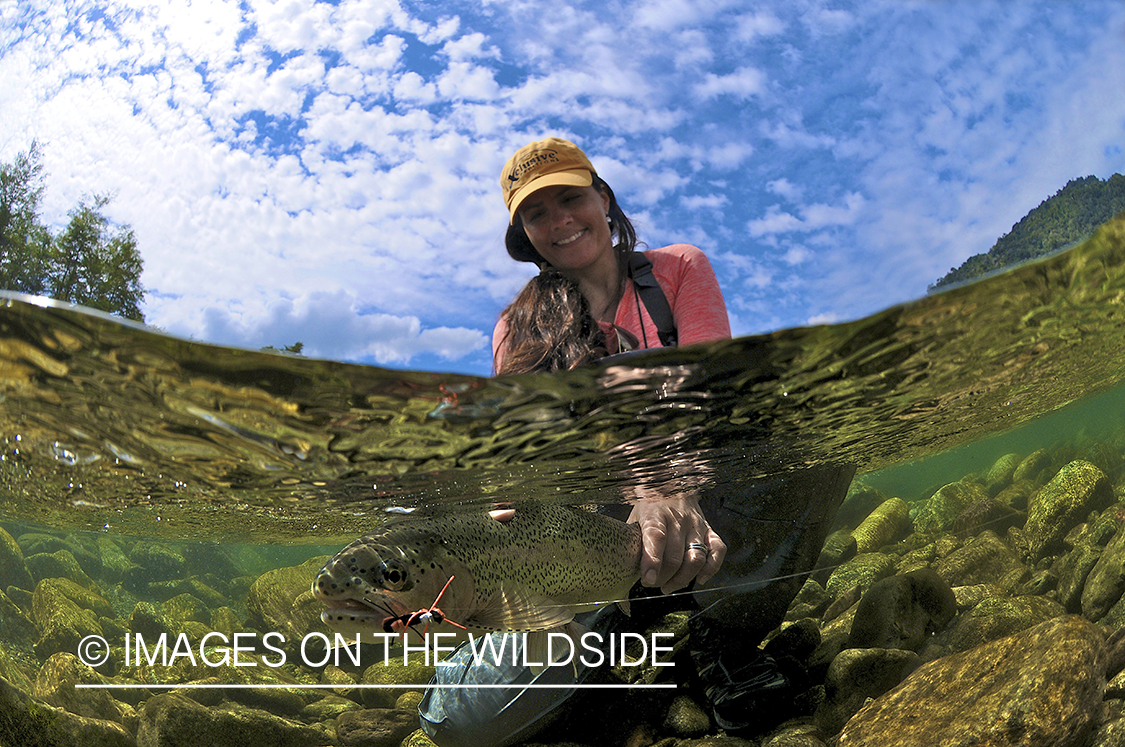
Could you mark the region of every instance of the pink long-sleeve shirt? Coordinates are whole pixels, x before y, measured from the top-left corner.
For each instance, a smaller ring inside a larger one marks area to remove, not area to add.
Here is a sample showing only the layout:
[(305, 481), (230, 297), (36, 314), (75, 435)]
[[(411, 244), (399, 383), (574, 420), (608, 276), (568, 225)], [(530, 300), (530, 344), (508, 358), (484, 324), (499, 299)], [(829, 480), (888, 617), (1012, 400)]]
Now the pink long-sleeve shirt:
[[(684, 244), (675, 244), (661, 248), (648, 250), (643, 253), (652, 262), (654, 275), (664, 293), (671, 308), (680, 346), (730, 338), (731, 334), (726, 306), (717, 279), (709, 261), (699, 248)], [(617, 335), (612, 333), (614, 325), (629, 332), (637, 338), (639, 348), (661, 348), (657, 327), (641, 300), (639, 307), (631, 279), (627, 279), (625, 288), (616, 310), (613, 323), (598, 322), (606, 334), (610, 354), (617, 352)], [(507, 331), (507, 321), (502, 315), (495, 327), (492, 340), (495, 366), (499, 370), (503, 357), (503, 344)]]

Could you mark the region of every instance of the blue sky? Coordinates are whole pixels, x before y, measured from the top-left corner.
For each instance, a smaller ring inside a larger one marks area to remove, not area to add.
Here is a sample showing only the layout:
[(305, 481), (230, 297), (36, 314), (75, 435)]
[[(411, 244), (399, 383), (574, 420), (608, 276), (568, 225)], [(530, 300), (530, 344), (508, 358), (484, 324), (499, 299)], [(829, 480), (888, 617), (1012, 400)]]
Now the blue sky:
[(650, 245), (693, 242), (710, 256), (724, 290), (736, 336), (855, 318), (925, 294), (927, 285), (972, 254), (985, 251), (1023, 215), (1075, 177), (1125, 172), (1125, 4), (1118, 2), (874, 2), (667, 0), (465, 2), (258, 0), (128, 1), (19, 0), (0, 4), (0, 159), (8, 160), (38, 138), (48, 173), (45, 218), (57, 224), (84, 194), (111, 192), (110, 218), (133, 226), (145, 261), (146, 320), (178, 336), (251, 348), (302, 341), (308, 355), (397, 367), (489, 373), (491, 325), (533, 269), (508, 259), (501, 243), (506, 222), (498, 172), (513, 149), (551, 133), (570, 137), (586, 150)]

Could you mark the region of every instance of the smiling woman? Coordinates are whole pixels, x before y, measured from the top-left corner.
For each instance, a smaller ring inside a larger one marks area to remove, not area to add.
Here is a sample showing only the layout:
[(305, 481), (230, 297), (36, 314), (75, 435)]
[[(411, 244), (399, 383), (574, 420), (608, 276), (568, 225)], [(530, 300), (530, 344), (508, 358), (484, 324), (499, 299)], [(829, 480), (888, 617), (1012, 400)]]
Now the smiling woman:
[(552, 137), (523, 146), (506, 164), (500, 181), (511, 220), (506, 237), (507, 252), (518, 261), (535, 262), (541, 269), (503, 313), (493, 334), (494, 370), (499, 374), (568, 369), (612, 354), (637, 349), (711, 341), (731, 337), (726, 306), (710, 263), (698, 248), (680, 244), (638, 253), (635, 229), (619, 205), (611, 188), (600, 178), (584, 152), (568, 140)]

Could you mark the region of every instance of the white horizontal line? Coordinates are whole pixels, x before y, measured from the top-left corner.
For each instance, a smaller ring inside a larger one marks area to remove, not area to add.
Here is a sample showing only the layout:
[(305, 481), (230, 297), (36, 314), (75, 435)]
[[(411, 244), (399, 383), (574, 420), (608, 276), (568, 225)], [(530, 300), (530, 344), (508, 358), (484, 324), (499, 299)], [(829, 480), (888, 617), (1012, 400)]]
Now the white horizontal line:
[(519, 684), (430, 684), (422, 685), (400, 684), (265, 684), (216, 684), (210, 683), (196, 684), (93, 684), (75, 683), (74, 688), (79, 689), (246, 689), (408, 689), (416, 690), (433, 689), (622, 689), (673, 689), (678, 686), (674, 683), (646, 684), (545, 684), (541, 683)]

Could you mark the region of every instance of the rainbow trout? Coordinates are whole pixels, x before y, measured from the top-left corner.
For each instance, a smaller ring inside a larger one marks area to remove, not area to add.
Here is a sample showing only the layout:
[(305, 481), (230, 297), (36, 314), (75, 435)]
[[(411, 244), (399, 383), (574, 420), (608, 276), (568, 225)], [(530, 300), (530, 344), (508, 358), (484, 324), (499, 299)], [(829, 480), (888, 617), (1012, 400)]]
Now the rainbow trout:
[(331, 628), (347, 636), (390, 633), (392, 621), (435, 606), (441, 609), (443, 620), (428, 621), (430, 632), (456, 632), (447, 621), (460, 624), (476, 635), (494, 631), (544, 631), (565, 626), (578, 613), (625, 597), (639, 577), (641, 539), (639, 527), (581, 509), (533, 503), (519, 506), (510, 522), (497, 522), (485, 512), (397, 518), (344, 548), (323, 567), (312, 584), (313, 594), (328, 606), (321, 618)]

